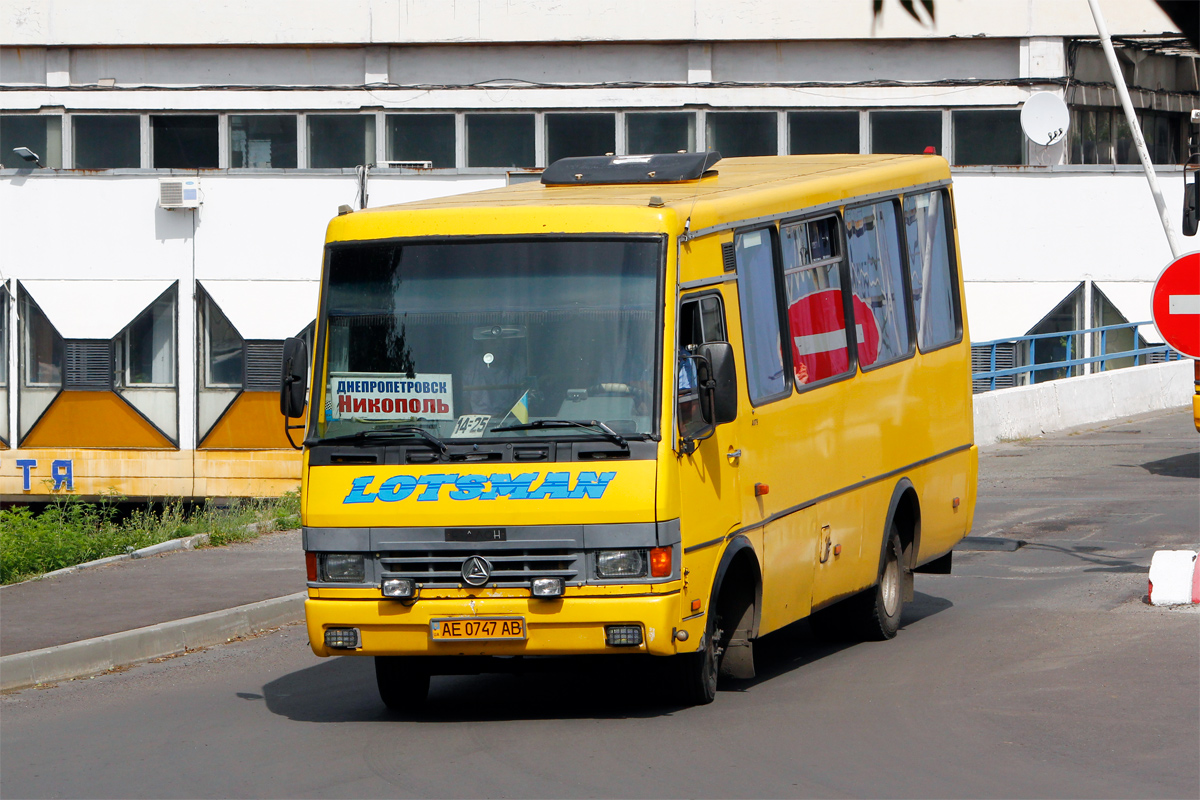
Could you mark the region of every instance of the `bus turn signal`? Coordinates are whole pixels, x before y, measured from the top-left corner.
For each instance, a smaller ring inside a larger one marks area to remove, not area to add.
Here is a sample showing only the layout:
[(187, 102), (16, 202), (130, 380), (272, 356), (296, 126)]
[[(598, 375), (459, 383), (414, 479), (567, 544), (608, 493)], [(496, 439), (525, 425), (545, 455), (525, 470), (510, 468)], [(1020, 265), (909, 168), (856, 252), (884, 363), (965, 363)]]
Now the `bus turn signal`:
[(670, 577), (672, 570), (672, 546), (652, 548), (650, 552), (650, 558), (651, 576), (657, 578)]

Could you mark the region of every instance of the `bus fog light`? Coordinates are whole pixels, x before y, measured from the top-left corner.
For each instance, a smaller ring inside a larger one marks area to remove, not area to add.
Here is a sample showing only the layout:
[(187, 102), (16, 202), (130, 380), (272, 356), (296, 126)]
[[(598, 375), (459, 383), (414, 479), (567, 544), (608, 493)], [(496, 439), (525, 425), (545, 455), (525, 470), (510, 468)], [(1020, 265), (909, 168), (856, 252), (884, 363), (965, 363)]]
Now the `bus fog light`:
[(596, 553), (596, 578), (640, 578), (646, 576), (646, 562), (645, 551), (637, 549), (627, 550), (603, 550)]
[(605, 629), (606, 633), (606, 645), (614, 647), (621, 647), (640, 646), (642, 642), (642, 631), (639, 625), (606, 625)]
[(322, 571), (324, 580), (330, 582), (345, 582), (360, 583), (365, 580), (365, 567), (363, 554), (341, 554), (329, 553), (322, 556)]
[(532, 594), (536, 597), (550, 598), (562, 596), (564, 591), (564, 581), (560, 578), (539, 578), (532, 581)]
[(410, 598), (415, 596), (416, 591), (415, 580), (407, 578), (385, 578), (382, 582), (382, 594), (387, 597), (396, 598)]
[(361, 645), (360, 631), (356, 628), (330, 628), (325, 630), (325, 645), (331, 649), (358, 649)]

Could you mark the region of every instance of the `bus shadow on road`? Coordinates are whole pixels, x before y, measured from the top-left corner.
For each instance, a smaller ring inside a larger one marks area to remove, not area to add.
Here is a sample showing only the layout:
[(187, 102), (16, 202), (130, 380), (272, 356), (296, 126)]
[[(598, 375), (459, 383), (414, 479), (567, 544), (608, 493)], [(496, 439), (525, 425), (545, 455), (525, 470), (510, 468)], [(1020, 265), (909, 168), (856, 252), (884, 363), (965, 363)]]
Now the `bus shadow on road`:
[(1194, 453), (1186, 453), (1158, 460), (1144, 463), (1139, 465), (1153, 475), (1171, 477), (1200, 479), (1200, 454)]
[[(377, 696), (373, 659), (354, 657), (333, 658), (276, 679), (262, 688), (269, 711), (294, 721), (325, 723), (402, 721), (423, 724), (524, 719), (641, 719), (665, 716), (690, 710), (676, 701), (668, 660), (634, 656), (528, 659), (510, 664), (512, 672), (433, 677), (427, 705), (420, 711), (404, 715), (387, 710)], [(762, 682), (781, 676), (855, 645), (851, 642), (825, 642), (810, 632), (807, 622), (802, 621), (761, 639), (756, 645), (757, 678), (749, 681), (735, 681), (721, 688), (743, 692)], [(905, 628), (952, 606), (950, 601), (917, 592), (914, 602), (906, 606), (902, 623)]]

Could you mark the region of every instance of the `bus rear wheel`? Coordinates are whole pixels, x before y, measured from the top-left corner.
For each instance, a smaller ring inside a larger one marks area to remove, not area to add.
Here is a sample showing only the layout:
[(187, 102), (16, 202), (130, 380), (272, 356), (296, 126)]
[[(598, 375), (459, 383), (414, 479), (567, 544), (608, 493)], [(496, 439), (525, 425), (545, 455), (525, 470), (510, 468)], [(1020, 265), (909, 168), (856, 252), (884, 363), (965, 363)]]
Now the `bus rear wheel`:
[(810, 625), (817, 635), (829, 641), (881, 641), (894, 638), (898, 632), (903, 608), (904, 589), (903, 546), (897, 527), (893, 524), (879, 569), (877, 581), (873, 587), (817, 612), (810, 617)]
[(402, 713), (411, 713), (423, 708), (427, 698), (430, 684), (430, 673), (429, 668), (418, 663), (418, 659), (401, 656), (374, 656), (377, 685), (381, 700), (389, 710)]

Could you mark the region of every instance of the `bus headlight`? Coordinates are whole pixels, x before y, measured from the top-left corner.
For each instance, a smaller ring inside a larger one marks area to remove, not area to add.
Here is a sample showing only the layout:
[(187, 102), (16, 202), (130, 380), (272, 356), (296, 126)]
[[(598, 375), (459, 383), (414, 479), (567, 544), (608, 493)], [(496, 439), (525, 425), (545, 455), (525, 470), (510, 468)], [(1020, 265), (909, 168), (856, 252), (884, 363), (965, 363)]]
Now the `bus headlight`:
[(409, 578), (386, 578), (382, 580), (381, 590), (383, 595), (387, 597), (394, 598), (405, 599), (414, 597), (416, 592), (415, 581)]
[(323, 555), (321, 559), (323, 579), (329, 582), (355, 582), (360, 583), (365, 580), (365, 568), (363, 554), (335, 554), (331, 553)]
[(622, 549), (620, 550), (604, 550), (596, 552), (596, 577), (602, 579), (625, 578), (640, 578), (646, 576), (646, 558), (644, 550), (636, 549)]
[(533, 580), (532, 585), (532, 593), (534, 597), (549, 598), (556, 598), (562, 596), (564, 591), (564, 581), (560, 578), (538, 578)]

